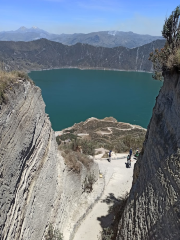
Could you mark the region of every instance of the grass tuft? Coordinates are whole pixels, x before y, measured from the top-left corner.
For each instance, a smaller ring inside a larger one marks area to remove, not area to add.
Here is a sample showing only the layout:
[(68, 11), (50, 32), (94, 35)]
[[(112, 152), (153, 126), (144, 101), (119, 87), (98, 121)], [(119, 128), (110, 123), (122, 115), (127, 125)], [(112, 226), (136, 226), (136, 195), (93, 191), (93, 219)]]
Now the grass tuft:
[(5, 92), (9, 86), (11, 86), (12, 83), (16, 81), (18, 80), (16, 79), (26, 79), (30, 81), (32, 81), (27, 74), (23, 72), (15, 71), (10, 72), (0, 71), (0, 104), (2, 104), (2, 102), (6, 102)]

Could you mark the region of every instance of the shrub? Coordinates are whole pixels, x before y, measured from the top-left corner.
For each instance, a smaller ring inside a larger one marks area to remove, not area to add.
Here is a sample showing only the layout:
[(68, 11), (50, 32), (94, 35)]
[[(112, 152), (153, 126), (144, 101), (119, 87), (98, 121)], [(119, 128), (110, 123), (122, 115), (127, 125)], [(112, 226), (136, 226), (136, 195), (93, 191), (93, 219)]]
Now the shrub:
[(0, 71), (0, 105), (4, 100), (5, 102), (5, 94), (4, 96), (5, 91), (8, 87), (9, 86), (15, 81), (19, 78), (28, 79), (30, 81), (31, 81), (28, 76), (28, 75), (22, 72), (15, 71), (11, 72)]
[(95, 146), (94, 142), (86, 140), (82, 140), (81, 139), (80, 144), (82, 148), (83, 153), (87, 155), (91, 155), (94, 156), (95, 154)]
[(60, 136), (57, 136), (56, 139), (57, 144), (60, 145), (61, 144), (61, 140)]
[(60, 140), (61, 139), (63, 141), (67, 140), (68, 139), (72, 140), (71, 141), (75, 139), (76, 140), (77, 139), (77, 135), (71, 134), (73, 133), (65, 133), (65, 134), (58, 136)]
[(74, 139), (71, 144), (70, 147), (73, 151), (76, 151), (81, 148), (82, 149), (82, 153), (86, 155), (89, 155), (94, 156), (95, 154), (95, 148), (96, 144), (92, 141), (81, 139)]
[(83, 186), (84, 192), (87, 191), (87, 192), (91, 192), (93, 189), (93, 185), (95, 182), (95, 178), (94, 174), (91, 174), (87, 176), (84, 181)]
[(69, 169), (75, 172), (79, 173), (81, 170), (83, 164), (84, 166), (84, 167), (88, 168), (89, 170), (89, 168), (92, 163), (94, 161), (85, 155), (81, 153), (73, 151), (70, 149), (66, 149), (62, 152), (62, 156), (64, 157), (65, 161), (65, 163)]
[(45, 236), (45, 240), (63, 240), (63, 236), (62, 233), (59, 232), (59, 230), (53, 228), (52, 224), (50, 224), (48, 228), (47, 234)]
[(180, 69), (180, 54), (179, 50), (180, 46), (180, 23), (179, 19), (180, 15), (180, 8), (179, 5), (165, 21), (163, 28), (162, 35), (166, 40), (166, 42), (165, 47), (160, 50), (156, 49), (154, 53), (150, 53), (150, 58), (148, 59), (152, 61), (155, 73), (153, 76), (156, 79), (162, 80), (162, 71), (178, 69)]

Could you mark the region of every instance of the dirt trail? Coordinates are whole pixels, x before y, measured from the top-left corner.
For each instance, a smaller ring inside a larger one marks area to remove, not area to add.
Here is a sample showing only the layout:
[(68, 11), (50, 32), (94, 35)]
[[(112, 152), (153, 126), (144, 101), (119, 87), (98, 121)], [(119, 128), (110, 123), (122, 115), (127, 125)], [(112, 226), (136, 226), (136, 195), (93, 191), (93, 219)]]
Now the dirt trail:
[(104, 193), (102, 197), (94, 207), (82, 223), (77, 232), (73, 240), (97, 240), (100, 235), (100, 231), (102, 230), (102, 227), (106, 227), (110, 225), (112, 221), (112, 215), (108, 214), (109, 207), (112, 205), (114, 200), (119, 197), (124, 195), (128, 190), (128, 193), (130, 189), (132, 184), (133, 169), (135, 161), (132, 162), (132, 167), (127, 169), (125, 163), (127, 154), (117, 154), (120, 159), (112, 160), (110, 164), (107, 160), (95, 160), (98, 162), (100, 170), (105, 177), (106, 185)]

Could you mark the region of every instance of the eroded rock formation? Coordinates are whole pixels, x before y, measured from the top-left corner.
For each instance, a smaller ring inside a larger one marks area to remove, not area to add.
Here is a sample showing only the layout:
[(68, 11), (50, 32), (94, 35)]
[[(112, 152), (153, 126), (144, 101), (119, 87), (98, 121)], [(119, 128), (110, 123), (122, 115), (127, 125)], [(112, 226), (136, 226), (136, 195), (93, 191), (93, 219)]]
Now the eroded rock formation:
[[(57, 149), (54, 133), (51, 128), (51, 124), (48, 117), (45, 113), (45, 105), (42, 98), (40, 89), (27, 80), (17, 79), (17, 81), (10, 85), (6, 92), (6, 103), (2, 103), (0, 107), (0, 239), (5, 240), (41, 240), (46, 230), (49, 223), (51, 223), (63, 233), (66, 229), (69, 221), (76, 213), (77, 209), (79, 215), (75, 218), (81, 217), (80, 204), (79, 199), (83, 199), (83, 195), (87, 200), (87, 195), (83, 191), (82, 186), (85, 179), (89, 173), (93, 173), (96, 181), (99, 173), (97, 164), (93, 163), (88, 171), (82, 164), (82, 169), (79, 175), (69, 171), (64, 164), (64, 160)], [(69, 233), (74, 231), (72, 224)]]
[(180, 240), (180, 120), (180, 77), (179, 73), (165, 73), (164, 84), (160, 92), (156, 102), (146, 136), (143, 152), (140, 158), (137, 162), (134, 171), (134, 179), (128, 202), (125, 209), (124, 213), (119, 225), (119, 231), (117, 240), (135, 240), (139, 239), (146, 240)]

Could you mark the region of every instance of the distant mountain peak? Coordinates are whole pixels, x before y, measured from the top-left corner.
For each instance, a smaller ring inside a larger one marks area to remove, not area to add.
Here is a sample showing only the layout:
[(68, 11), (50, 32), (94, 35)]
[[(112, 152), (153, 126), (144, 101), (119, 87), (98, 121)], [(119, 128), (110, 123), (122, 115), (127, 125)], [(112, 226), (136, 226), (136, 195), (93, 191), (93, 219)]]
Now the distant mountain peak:
[(38, 27), (34, 26), (32, 26), (31, 29), (40, 29)]
[(17, 30), (26, 30), (28, 29), (24, 26), (22, 26)]

